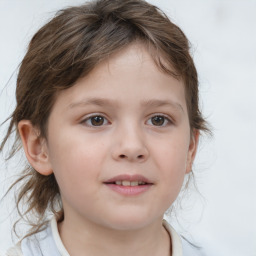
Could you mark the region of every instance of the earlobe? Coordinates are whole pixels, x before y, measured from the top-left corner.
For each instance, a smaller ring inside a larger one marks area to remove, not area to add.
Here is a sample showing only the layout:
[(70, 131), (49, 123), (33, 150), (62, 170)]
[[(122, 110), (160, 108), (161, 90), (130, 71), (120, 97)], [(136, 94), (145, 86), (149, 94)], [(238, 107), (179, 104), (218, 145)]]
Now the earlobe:
[(200, 131), (195, 129), (191, 135), (191, 137), (188, 151), (187, 160), (186, 169), (186, 173), (189, 173), (192, 169), (193, 162), (195, 158), (197, 150), (199, 139)]
[(49, 159), (49, 157), (47, 147), (45, 140), (41, 138), (38, 129), (33, 126), (29, 120), (21, 120), (18, 124), (18, 128), (19, 132), (27, 159), (33, 168), (38, 172), (43, 175), (49, 175), (53, 172), (51, 166)]

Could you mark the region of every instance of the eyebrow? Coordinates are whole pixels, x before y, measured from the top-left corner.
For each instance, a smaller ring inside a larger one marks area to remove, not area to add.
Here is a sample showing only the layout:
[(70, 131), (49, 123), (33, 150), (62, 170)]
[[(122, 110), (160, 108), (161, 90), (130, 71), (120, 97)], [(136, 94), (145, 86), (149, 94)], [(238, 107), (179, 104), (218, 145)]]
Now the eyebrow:
[[(72, 103), (68, 106), (68, 109), (72, 109), (78, 107), (84, 107), (90, 105), (94, 105), (103, 107), (107, 106), (117, 107), (120, 105), (117, 100), (108, 99), (102, 98), (87, 98), (87, 99)], [(184, 112), (182, 105), (174, 101), (170, 100), (151, 99), (149, 100), (143, 100), (141, 104), (144, 107), (154, 107), (169, 106), (178, 110)]]
[(167, 106), (171, 106), (171, 107), (183, 112), (184, 112), (184, 110), (181, 104), (177, 102), (170, 100), (165, 100), (154, 99), (150, 100), (146, 100), (142, 102), (142, 105), (146, 107), (156, 107)]
[(77, 107), (83, 107), (88, 105), (105, 106), (118, 105), (118, 102), (115, 100), (111, 100), (103, 98), (87, 98), (87, 99), (72, 103), (67, 107), (70, 109)]

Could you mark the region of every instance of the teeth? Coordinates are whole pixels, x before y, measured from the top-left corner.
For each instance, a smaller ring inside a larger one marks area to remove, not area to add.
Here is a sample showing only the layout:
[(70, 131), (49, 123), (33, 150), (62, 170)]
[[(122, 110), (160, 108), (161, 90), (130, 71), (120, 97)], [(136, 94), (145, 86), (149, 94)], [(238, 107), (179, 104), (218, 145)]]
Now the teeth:
[(130, 186), (131, 184), (131, 182), (129, 181), (122, 181), (122, 186)]
[(145, 185), (146, 183), (142, 181), (130, 181), (132, 182), (128, 181), (115, 181), (116, 186), (117, 185), (128, 186), (132, 186)]
[(139, 184), (139, 182), (137, 181), (132, 181), (131, 184), (131, 186), (138, 186)]

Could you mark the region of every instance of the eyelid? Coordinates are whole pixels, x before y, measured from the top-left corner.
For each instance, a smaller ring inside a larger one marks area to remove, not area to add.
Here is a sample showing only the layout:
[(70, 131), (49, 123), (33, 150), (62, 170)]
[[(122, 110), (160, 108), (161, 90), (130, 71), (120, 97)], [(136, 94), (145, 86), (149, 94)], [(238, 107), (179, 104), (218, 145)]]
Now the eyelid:
[[(102, 113), (93, 113), (89, 114), (82, 118), (82, 121), (81, 119), (80, 124), (82, 124), (88, 127), (98, 128), (106, 125), (111, 124), (111, 123), (107, 117)], [(99, 117), (97, 116), (103, 117), (107, 122), (107, 124), (104, 123), (104, 124), (98, 126), (86, 124), (87, 121), (94, 117)]]
[(152, 124), (152, 126), (159, 127), (166, 127), (166, 126), (174, 124), (174, 122), (173, 117), (172, 119), (169, 115), (162, 113), (153, 113), (155, 114), (151, 114), (147, 119), (146, 123), (152, 118), (156, 116), (164, 117), (165, 119), (165, 121), (166, 119), (168, 123), (165, 125), (157, 126)]
[[(80, 124), (82, 124), (88, 127), (99, 128), (103, 126), (105, 126), (111, 124), (111, 123), (108, 117), (106, 117), (106, 115), (102, 113), (92, 113), (83, 117), (81, 121), (80, 120)], [(156, 116), (164, 117), (167, 122), (167, 124), (157, 126), (157, 125), (150, 124), (151, 126), (160, 127), (166, 127), (166, 126), (174, 124), (174, 121), (172, 117), (170, 117), (170, 115), (162, 113), (154, 113), (150, 115), (149, 115), (146, 120), (146, 125), (150, 120), (151, 119)], [(99, 126), (85, 123), (92, 118), (98, 116), (103, 117), (105, 121), (104, 122), (102, 125), (97, 125)]]

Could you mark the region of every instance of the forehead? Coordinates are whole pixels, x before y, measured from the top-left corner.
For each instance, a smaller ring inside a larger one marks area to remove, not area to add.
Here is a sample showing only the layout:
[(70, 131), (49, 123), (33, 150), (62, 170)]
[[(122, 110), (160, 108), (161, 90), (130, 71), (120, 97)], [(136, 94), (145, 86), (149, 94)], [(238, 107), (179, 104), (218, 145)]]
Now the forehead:
[[(113, 78), (117, 80), (118, 82), (123, 79), (124, 80), (128, 78), (132, 81), (136, 79), (139, 80), (148, 81), (149, 85), (153, 77), (157, 80), (163, 80), (167, 83), (174, 83), (178, 82), (184, 87), (183, 81), (180, 77), (171, 74), (176, 74), (176, 72), (172, 66), (167, 60), (164, 56), (164, 54), (157, 54), (156, 49), (149, 45), (145, 43), (141, 42), (133, 42), (124, 48), (111, 55), (106, 59), (102, 60), (99, 64), (97, 64), (91, 72), (84, 77), (79, 80), (75, 83), (79, 85), (81, 80), (95, 80), (95, 76), (99, 80), (104, 77), (105, 80), (107, 74), (109, 79)], [(129, 73), (134, 75), (127, 77), (121, 76)], [(114, 77), (118, 75), (120, 77)]]
[(142, 44), (132, 44), (124, 49), (116, 53), (100, 63), (87, 75), (76, 82), (74, 86), (61, 92), (57, 98), (57, 102), (61, 98), (66, 101), (66, 105), (73, 107), (79, 102), (83, 102), (86, 98), (95, 99), (94, 102), (103, 102), (102, 99), (118, 103), (129, 102), (135, 103), (135, 101), (152, 102), (152, 100), (161, 101), (169, 101), (178, 102), (179, 105), (185, 105), (184, 87), (183, 82), (164, 72), (157, 66), (150, 53)]
[(180, 73), (176, 71), (172, 65), (171, 56), (170, 56), (159, 49), (157, 49), (150, 43), (139, 40), (131, 43), (127, 46), (110, 55), (107, 59), (105, 59), (97, 65), (104, 65), (107, 63), (113, 65), (111, 66), (118, 65), (116, 66), (122, 65), (126, 65), (128, 68), (130, 63), (132, 66), (137, 65), (141, 67), (144, 62), (148, 62), (149, 65), (146, 67), (149, 69), (151, 68), (156, 69), (160, 72), (164, 74), (168, 74), (172, 76), (178, 80), (182, 80), (182, 77), (177, 74)]

